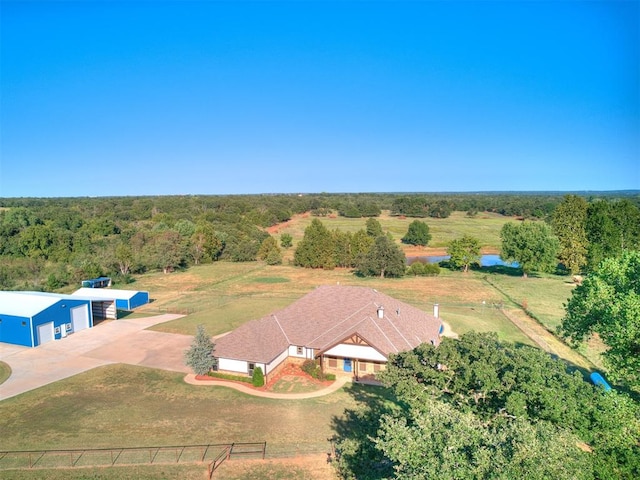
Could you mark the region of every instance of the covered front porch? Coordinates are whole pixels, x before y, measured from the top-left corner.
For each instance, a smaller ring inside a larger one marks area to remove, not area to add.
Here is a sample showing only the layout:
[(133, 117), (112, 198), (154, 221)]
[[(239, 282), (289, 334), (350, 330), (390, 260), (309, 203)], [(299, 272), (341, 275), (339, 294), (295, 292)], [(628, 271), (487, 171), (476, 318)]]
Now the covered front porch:
[(320, 364), (324, 373), (330, 373), (334, 374), (338, 377), (348, 377), (357, 381), (363, 380), (372, 381), (376, 381), (376, 374), (383, 370), (386, 365), (386, 361), (380, 361), (350, 357), (341, 357), (324, 354), (320, 356)]

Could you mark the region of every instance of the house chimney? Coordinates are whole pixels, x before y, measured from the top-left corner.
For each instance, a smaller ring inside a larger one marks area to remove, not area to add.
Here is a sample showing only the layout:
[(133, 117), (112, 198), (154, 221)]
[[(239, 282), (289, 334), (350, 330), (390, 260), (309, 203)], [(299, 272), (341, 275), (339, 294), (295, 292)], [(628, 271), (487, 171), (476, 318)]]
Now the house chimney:
[(439, 318), (439, 305), (436, 303), (433, 308), (433, 315), (435, 318)]
[(384, 318), (384, 308), (383, 306), (379, 306), (377, 309), (377, 315), (380, 319)]

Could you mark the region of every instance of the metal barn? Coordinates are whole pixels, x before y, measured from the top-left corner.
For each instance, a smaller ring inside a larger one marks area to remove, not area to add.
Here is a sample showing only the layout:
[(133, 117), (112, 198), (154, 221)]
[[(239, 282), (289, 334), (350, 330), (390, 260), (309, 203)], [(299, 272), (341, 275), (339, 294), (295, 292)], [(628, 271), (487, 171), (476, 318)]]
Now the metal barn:
[(132, 310), (136, 308), (149, 303), (149, 293), (145, 291), (122, 290), (107, 288), (81, 288), (72, 294), (75, 296), (96, 298), (115, 299), (117, 309), (126, 310)]
[(38, 292), (8, 292), (0, 291), (0, 341), (24, 346), (33, 347), (55, 340), (61, 339), (73, 333), (93, 326), (93, 318), (90, 300), (67, 295), (45, 294)]

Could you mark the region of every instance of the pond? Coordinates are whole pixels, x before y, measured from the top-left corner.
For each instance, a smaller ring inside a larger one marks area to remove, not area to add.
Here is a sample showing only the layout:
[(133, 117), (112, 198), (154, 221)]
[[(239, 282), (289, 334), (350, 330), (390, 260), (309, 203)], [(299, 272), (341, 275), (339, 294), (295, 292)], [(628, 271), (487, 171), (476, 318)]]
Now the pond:
[[(481, 256), (481, 267), (504, 266), (518, 268), (519, 264), (516, 262), (509, 263), (502, 260), (498, 254), (486, 254)], [(407, 264), (410, 265), (415, 261), (419, 260), (431, 263), (438, 263), (449, 260), (451, 256), (445, 255), (443, 256), (427, 256), (407, 257)]]

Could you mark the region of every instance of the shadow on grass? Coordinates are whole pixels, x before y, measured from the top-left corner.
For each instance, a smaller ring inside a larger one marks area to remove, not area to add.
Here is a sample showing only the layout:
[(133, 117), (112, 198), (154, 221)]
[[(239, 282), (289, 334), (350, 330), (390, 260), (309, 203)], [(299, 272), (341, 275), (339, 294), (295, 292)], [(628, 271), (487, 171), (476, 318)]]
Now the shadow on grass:
[[(523, 272), (521, 268), (511, 267), (499, 265), (493, 265), (495, 266), (479, 267), (472, 268), (472, 270), (484, 273), (502, 275), (516, 277), (523, 277)], [(529, 276), (535, 276), (530, 273)]]
[(335, 434), (329, 439), (335, 446), (338, 471), (345, 476), (366, 480), (378, 480), (393, 477), (393, 466), (385, 456), (376, 448), (371, 439), (376, 436), (380, 426), (380, 420), (382, 416), (399, 408), (397, 399), (391, 390), (384, 387), (368, 385), (353, 384), (345, 387), (344, 391), (351, 396), (356, 403), (355, 408), (347, 408), (342, 416), (332, 418), (331, 426)]

